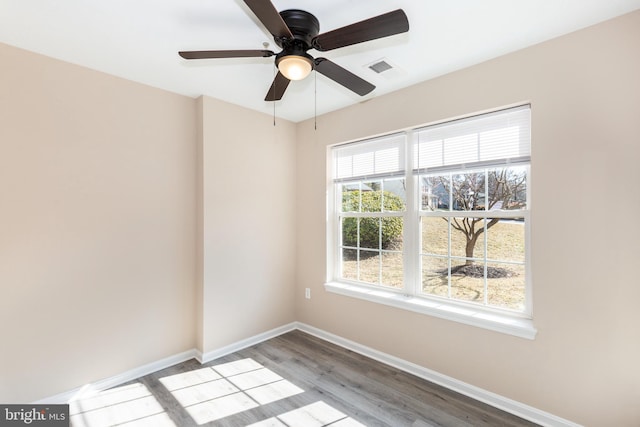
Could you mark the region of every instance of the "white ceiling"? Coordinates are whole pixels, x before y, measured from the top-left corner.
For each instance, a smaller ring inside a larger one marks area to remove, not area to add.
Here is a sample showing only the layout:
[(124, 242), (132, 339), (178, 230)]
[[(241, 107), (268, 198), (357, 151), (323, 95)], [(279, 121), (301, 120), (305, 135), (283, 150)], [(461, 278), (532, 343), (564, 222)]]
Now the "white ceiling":
[[(176, 54), (180, 50), (262, 49), (264, 41), (270, 43), (269, 49), (279, 51), (269, 34), (241, 0), (0, 0), (0, 42), (15, 46), (121, 77), (192, 97), (206, 95), (269, 114), (273, 114), (273, 103), (262, 101), (274, 76), (273, 58), (218, 59), (185, 61)], [(291, 83), (284, 97), (275, 106), (276, 116), (296, 122), (350, 105), (550, 39), (640, 8), (639, 0), (324, 0), (272, 0), (277, 10), (296, 8), (309, 11), (319, 19), (321, 33), (399, 8), (405, 9), (411, 27), (408, 33), (323, 53), (309, 51), (314, 56), (327, 57), (377, 86), (376, 90), (362, 98), (316, 72), (305, 80)], [(382, 58), (399, 68), (379, 76), (366, 66)]]

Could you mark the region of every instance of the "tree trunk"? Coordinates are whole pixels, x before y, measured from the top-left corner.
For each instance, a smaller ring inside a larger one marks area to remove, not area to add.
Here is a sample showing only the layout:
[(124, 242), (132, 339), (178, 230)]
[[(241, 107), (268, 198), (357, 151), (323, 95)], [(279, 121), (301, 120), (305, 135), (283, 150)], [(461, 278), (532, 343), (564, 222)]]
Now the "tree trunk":
[(465, 254), (467, 258), (465, 265), (473, 265), (474, 261), (468, 258), (473, 258), (474, 250), (479, 234), (475, 233), (473, 233), (471, 237), (467, 236), (467, 238), (465, 250)]

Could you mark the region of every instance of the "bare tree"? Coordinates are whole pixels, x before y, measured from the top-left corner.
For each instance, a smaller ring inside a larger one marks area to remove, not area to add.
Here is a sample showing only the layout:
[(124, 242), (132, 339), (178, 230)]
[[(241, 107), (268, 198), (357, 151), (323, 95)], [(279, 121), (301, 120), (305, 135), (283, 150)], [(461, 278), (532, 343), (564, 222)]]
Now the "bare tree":
[[(518, 209), (526, 203), (526, 174), (524, 170), (519, 168), (503, 168), (469, 173), (430, 177), (426, 178), (425, 183), (429, 189), (429, 194), (438, 194), (439, 206), (448, 208), (451, 202), (451, 209), (460, 211), (510, 209)], [(497, 224), (501, 219), (494, 218), (452, 217), (451, 227), (464, 235), (466, 240), (465, 247), (466, 265), (472, 265), (476, 243), (485, 231)]]

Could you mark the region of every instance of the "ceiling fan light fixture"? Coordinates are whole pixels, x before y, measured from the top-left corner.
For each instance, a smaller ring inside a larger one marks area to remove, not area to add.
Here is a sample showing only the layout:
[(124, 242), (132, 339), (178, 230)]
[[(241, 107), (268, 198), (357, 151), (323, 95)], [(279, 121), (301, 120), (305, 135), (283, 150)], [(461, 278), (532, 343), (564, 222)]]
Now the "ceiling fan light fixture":
[(298, 55), (287, 55), (277, 59), (276, 63), (279, 71), (289, 80), (301, 80), (307, 77), (313, 69), (313, 61), (310, 57)]

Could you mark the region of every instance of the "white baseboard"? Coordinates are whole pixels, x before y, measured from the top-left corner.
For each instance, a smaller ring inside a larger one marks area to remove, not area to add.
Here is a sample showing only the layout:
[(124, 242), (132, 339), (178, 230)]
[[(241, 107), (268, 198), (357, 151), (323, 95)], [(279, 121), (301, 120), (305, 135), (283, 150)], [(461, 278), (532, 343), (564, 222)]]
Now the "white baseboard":
[(496, 394), (410, 362), (357, 343), (303, 323), (297, 322), (297, 329), (324, 340), (401, 370), (459, 393), (540, 425), (548, 427), (581, 427), (580, 425), (570, 421)]
[(99, 392), (110, 388), (115, 387), (143, 376), (150, 374), (188, 360), (196, 358), (198, 353), (196, 350), (189, 350), (137, 368), (132, 369), (123, 373), (82, 386), (73, 390), (33, 402), (35, 404), (65, 404), (80, 399), (89, 397)]
[(200, 355), (198, 359), (201, 363), (206, 363), (218, 358), (235, 352), (286, 333), (296, 329), (298, 324), (295, 322), (279, 327), (229, 345)]
[(34, 402), (34, 404), (61, 404), (88, 397), (94, 394), (191, 359), (195, 359), (202, 363), (206, 363), (218, 358), (235, 352), (291, 331), (297, 329), (319, 338), (429, 381), (522, 418), (546, 427), (581, 427), (580, 425), (554, 415), (463, 382), (456, 379), (407, 361), (300, 322), (295, 322), (265, 332), (204, 354), (194, 349), (130, 370), (126, 372), (76, 389)]
[(204, 354), (198, 350), (194, 349), (172, 356), (163, 359), (93, 383), (65, 392), (33, 402), (33, 404), (63, 404), (89, 397), (104, 390), (115, 387), (125, 383), (183, 362), (191, 359), (195, 359), (202, 364), (223, 356), (243, 349), (291, 331), (297, 328), (297, 323), (292, 323), (271, 330)]

